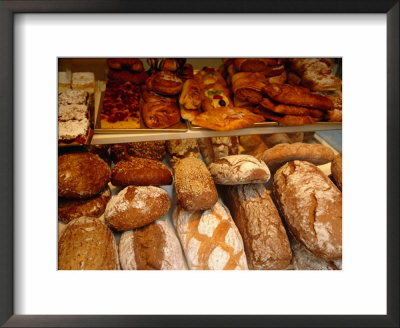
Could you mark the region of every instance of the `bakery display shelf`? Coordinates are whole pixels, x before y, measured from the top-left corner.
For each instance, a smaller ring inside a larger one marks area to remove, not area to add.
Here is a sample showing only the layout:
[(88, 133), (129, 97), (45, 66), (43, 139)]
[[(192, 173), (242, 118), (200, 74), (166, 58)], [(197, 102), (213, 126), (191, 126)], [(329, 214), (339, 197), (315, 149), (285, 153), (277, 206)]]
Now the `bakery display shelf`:
[(131, 142), (150, 141), (163, 140), (184, 139), (228, 136), (235, 136), (259, 134), (287, 133), (296, 132), (307, 132), (329, 130), (342, 130), (342, 122), (320, 122), (311, 125), (293, 126), (280, 126), (275, 124), (273, 125), (262, 126), (256, 125), (250, 127), (237, 130), (227, 131), (219, 131), (203, 129), (194, 129), (189, 125), (188, 130), (184, 132), (174, 131), (167, 132), (163, 131), (152, 131), (151, 129), (144, 132), (135, 131), (135, 133), (126, 132), (116, 133), (99, 133), (98, 129), (95, 129), (93, 138), (92, 139), (92, 144), (99, 144), (122, 143)]

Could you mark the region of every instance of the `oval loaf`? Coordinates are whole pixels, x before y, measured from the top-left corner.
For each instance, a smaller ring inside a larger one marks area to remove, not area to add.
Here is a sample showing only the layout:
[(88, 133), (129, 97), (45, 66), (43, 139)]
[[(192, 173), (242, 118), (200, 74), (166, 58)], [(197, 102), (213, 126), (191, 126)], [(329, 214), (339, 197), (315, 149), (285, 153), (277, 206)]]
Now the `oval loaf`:
[(113, 234), (109, 228), (102, 223), (99, 219), (95, 218), (82, 217), (70, 221), (61, 234), (58, 243), (58, 270), (119, 270), (119, 262), (116, 242)]
[(286, 164), (277, 171), (274, 177), (273, 191), (279, 207), (290, 230), (294, 237), (305, 245), (305, 247), (315, 255), (327, 261), (340, 260), (342, 255), (342, 195), (340, 191), (326, 175), (317, 167), (309, 162), (301, 161), (293, 161)]
[(170, 209), (170, 199), (167, 192), (159, 187), (149, 186), (128, 186), (116, 195), (112, 197), (108, 203), (104, 214), (105, 222), (110, 228), (119, 231), (127, 231), (144, 226), (156, 220), (164, 215)]
[(210, 164), (209, 169), (212, 176), (216, 184), (231, 185), (256, 183), (266, 183), (270, 178), (270, 172), (267, 165), (265, 163), (250, 155), (232, 155), (221, 158)]

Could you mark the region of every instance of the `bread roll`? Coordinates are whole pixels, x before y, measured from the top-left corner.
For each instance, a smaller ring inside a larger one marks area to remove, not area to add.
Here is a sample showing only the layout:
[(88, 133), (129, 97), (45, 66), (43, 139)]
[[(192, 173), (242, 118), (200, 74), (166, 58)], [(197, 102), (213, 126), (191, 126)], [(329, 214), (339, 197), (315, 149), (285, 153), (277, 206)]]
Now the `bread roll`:
[(212, 145), (214, 153), (214, 161), (226, 156), (239, 154), (239, 143), (238, 138), (237, 136), (233, 136), (231, 137), (212, 137), (211, 140)]
[(155, 160), (162, 161), (166, 154), (166, 141), (145, 141), (143, 142), (133, 142), (127, 144), (127, 150), (129, 155), (135, 157), (150, 159)]
[(83, 217), (71, 220), (61, 234), (58, 243), (58, 270), (119, 270), (119, 264), (117, 246), (112, 232), (97, 218), (92, 218)]
[(316, 165), (320, 165), (325, 164), (333, 160), (334, 156), (334, 152), (329, 148), (320, 144), (315, 144), (297, 143), (289, 144), (283, 143), (285, 144), (279, 144), (265, 151), (262, 156), (262, 160), (266, 163), (269, 168), (271, 172), (274, 172), (280, 167), (287, 162), (295, 160), (307, 161)]
[(166, 214), (170, 207), (170, 199), (167, 192), (160, 188), (152, 186), (143, 187), (129, 186), (122, 190), (116, 195), (112, 197), (108, 203), (104, 214), (105, 222), (110, 228), (119, 231), (127, 231), (144, 226), (156, 220)]
[(200, 138), (198, 139), (197, 140), (198, 146), (201, 153), (203, 159), (207, 166), (214, 162), (214, 153), (213, 146), (211, 140), (211, 138)]
[(331, 171), (333, 179), (336, 184), (341, 191), (342, 189), (342, 153), (338, 153), (334, 158), (331, 165)]
[(284, 217), (288, 227), (297, 240), (303, 243), (307, 249), (311, 251), (316, 256), (328, 261), (339, 260), (342, 255), (342, 194), (329, 178), (316, 166), (308, 162), (295, 160), (287, 163), (277, 171), (274, 177), (273, 191), (281, 212)]
[(175, 210), (173, 216), (173, 222), (176, 229), (186, 256), (187, 264), (190, 269), (203, 270), (233, 270), (237, 269), (242, 270), (248, 269), (241, 236), (228, 211), (221, 203), (217, 202), (211, 209), (204, 211), (185, 211), (179, 205)]
[(131, 231), (124, 232), (121, 237), (119, 245), (119, 255), (121, 266), (123, 270), (180, 270), (184, 268), (184, 263), (181, 246), (177, 237), (165, 221), (157, 221), (142, 228)]
[(96, 195), (102, 191), (110, 180), (110, 168), (97, 154), (87, 153), (75, 153), (65, 154), (58, 157), (58, 194), (60, 197), (71, 198), (87, 198)]
[(211, 174), (216, 184), (231, 185), (255, 183), (266, 183), (270, 178), (270, 172), (266, 164), (263, 162), (250, 155), (231, 155), (219, 159), (210, 165), (209, 168)]
[(188, 157), (178, 161), (175, 167), (174, 180), (175, 188), (177, 195), (177, 199), (179, 203), (184, 209), (189, 211), (204, 210), (211, 208), (218, 200), (218, 194), (213, 180), (210, 173), (203, 162), (199, 159), (192, 157)]
[(261, 137), (261, 135), (249, 135), (245, 136), (239, 136), (240, 144), (244, 149), (247, 152), (249, 152), (257, 148), (260, 144), (264, 143)]
[(171, 166), (174, 167), (174, 166), (178, 160), (188, 157), (194, 157), (200, 159), (200, 153), (198, 145), (196, 139), (180, 139), (176, 140), (167, 140), (167, 149), (170, 159)]
[(224, 201), (231, 213), (235, 223), (239, 230), (243, 239), (248, 265), (249, 269), (260, 270), (272, 270), (285, 269), (290, 263), (292, 255), (288, 238), (277, 209), (263, 184), (250, 184), (246, 185), (231, 186), (221, 188)]
[(159, 161), (143, 158), (129, 157), (128, 160), (121, 160), (115, 165), (112, 171), (111, 181), (114, 186), (123, 186), (134, 185), (141, 186), (154, 185), (152, 186), (168, 185), (172, 183), (172, 174), (166, 165)]
[(66, 223), (70, 222), (72, 220), (83, 216), (90, 217), (97, 217), (101, 216), (104, 212), (107, 204), (111, 197), (111, 192), (108, 186), (98, 195), (85, 199), (71, 199), (59, 198), (58, 203), (58, 219)]
[(287, 133), (275, 133), (277, 134), (273, 134), (263, 135), (262, 138), (266, 145), (270, 148), (271, 148), (277, 145), (278, 144), (284, 143), (288, 143), (288, 144), (292, 143), (291, 139), (288, 135)]

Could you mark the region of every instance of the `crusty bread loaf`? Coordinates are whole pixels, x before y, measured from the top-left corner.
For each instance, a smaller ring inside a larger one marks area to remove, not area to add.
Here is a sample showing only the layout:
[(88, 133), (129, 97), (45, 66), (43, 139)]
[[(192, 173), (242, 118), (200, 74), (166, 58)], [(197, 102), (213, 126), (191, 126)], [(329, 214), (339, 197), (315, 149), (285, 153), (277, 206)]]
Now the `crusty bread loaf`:
[(211, 140), (212, 145), (214, 154), (214, 161), (226, 156), (239, 154), (239, 146), (238, 137), (234, 136), (230, 137), (212, 137)]
[(337, 260), (341, 259), (342, 253), (342, 194), (329, 178), (317, 167), (309, 162), (296, 160), (287, 163), (276, 172), (274, 178), (273, 191), (281, 212), (284, 217), (288, 227), (298, 241), (303, 243), (307, 249), (311, 251), (316, 256), (328, 261)]
[(194, 157), (200, 159), (200, 153), (198, 145), (196, 139), (178, 139), (176, 140), (167, 140), (167, 150), (170, 158), (169, 158), (171, 166), (174, 167), (177, 162), (181, 159), (188, 157)]
[(209, 169), (212, 176), (216, 184), (231, 185), (255, 183), (266, 183), (270, 178), (270, 172), (266, 164), (262, 161), (250, 155), (232, 155), (221, 158), (210, 164)]
[(247, 153), (257, 148), (260, 144), (264, 143), (261, 137), (261, 135), (243, 135), (245, 136), (240, 136), (239, 139), (240, 144), (244, 149)]
[(214, 152), (212, 143), (211, 138), (201, 138), (197, 139), (198, 146), (201, 153), (203, 159), (207, 166), (214, 162)]
[(235, 186), (223, 187), (221, 194), (225, 203), (231, 212), (234, 221), (240, 232), (243, 239), (248, 265), (249, 269), (260, 270), (270, 270), (285, 269), (290, 263), (292, 255), (288, 238), (284, 227), (278, 212), (266, 188), (261, 184), (248, 184)]
[(175, 234), (165, 221), (159, 220), (144, 227), (134, 230), (124, 232), (121, 237), (119, 245), (119, 256), (122, 270), (180, 270), (184, 268), (184, 261), (180, 242)]
[(338, 153), (334, 158), (331, 165), (331, 171), (333, 179), (336, 184), (341, 191), (342, 189), (342, 153)]
[(273, 134), (263, 135), (262, 138), (266, 145), (270, 148), (271, 148), (277, 145), (277, 144), (286, 143), (290, 144), (291, 142), (291, 140), (287, 133), (277, 133)]
[(90, 217), (97, 217), (101, 216), (104, 212), (107, 204), (111, 197), (111, 192), (108, 186), (98, 195), (85, 199), (73, 199), (59, 198), (58, 203), (58, 219), (66, 223), (70, 222), (73, 219), (78, 218), (83, 216)]
[(178, 234), (182, 246), (184, 250), (189, 269), (206, 270), (223, 270), (247, 269), (247, 263), (244, 251), (242, 238), (227, 209), (218, 201), (211, 209), (204, 211), (186, 211), (178, 205), (173, 214), (173, 222)]
[(96, 154), (84, 152), (65, 154), (58, 157), (58, 194), (60, 197), (71, 198), (87, 198), (96, 195), (102, 191), (110, 180), (110, 174), (111, 172), (109, 166)]
[(209, 209), (218, 201), (218, 194), (215, 185), (210, 173), (203, 162), (200, 159), (192, 157), (188, 157), (178, 161), (175, 167), (174, 182), (178, 201), (185, 210), (192, 211)]
[(160, 161), (143, 158), (130, 157), (126, 160), (122, 160), (117, 163), (112, 170), (111, 181), (114, 186), (125, 186), (132, 185), (143, 186), (154, 185), (152, 186), (168, 185), (172, 183), (172, 174), (168, 167), (161, 162)]
[(265, 151), (262, 156), (262, 160), (266, 163), (272, 173), (276, 171), (280, 167), (287, 162), (295, 160), (307, 161), (316, 165), (320, 165), (325, 164), (332, 161), (334, 157), (334, 152), (330, 148), (320, 144), (316, 144), (296, 143), (290, 144), (282, 143), (284, 144), (279, 144)]
[(113, 234), (98, 218), (92, 218), (82, 217), (70, 221), (61, 234), (58, 243), (58, 270), (119, 270), (119, 265), (118, 254), (116, 242)]
[(156, 220), (164, 215), (170, 209), (170, 199), (167, 192), (159, 187), (149, 186), (142, 187), (138, 186), (128, 186), (116, 195), (112, 197), (108, 203), (104, 214), (105, 222), (110, 228), (119, 231), (126, 231), (144, 226)]

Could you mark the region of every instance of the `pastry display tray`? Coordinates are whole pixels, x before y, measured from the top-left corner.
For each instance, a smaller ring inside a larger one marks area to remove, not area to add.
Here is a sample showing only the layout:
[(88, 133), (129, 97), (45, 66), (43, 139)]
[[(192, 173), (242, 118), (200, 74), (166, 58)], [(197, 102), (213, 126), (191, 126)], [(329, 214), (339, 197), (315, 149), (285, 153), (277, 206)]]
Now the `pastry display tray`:
[[(296, 126), (300, 129), (305, 126), (309, 127), (312, 126), (314, 131), (321, 130), (334, 130), (341, 129), (342, 127), (342, 122), (319, 122), (309, 125), (302, 125)], [(258, 122), (248, 127), (251, 127), (249, 128), (268, 127), (288, 127), (290, 126), (284, 125), (280, 125), (279, 123), (275, 122)], [(188, 125), (191, 130), (201, 130), (210, 131), (210, 129), (205, 128), (195, 125), (188, 121)]]

